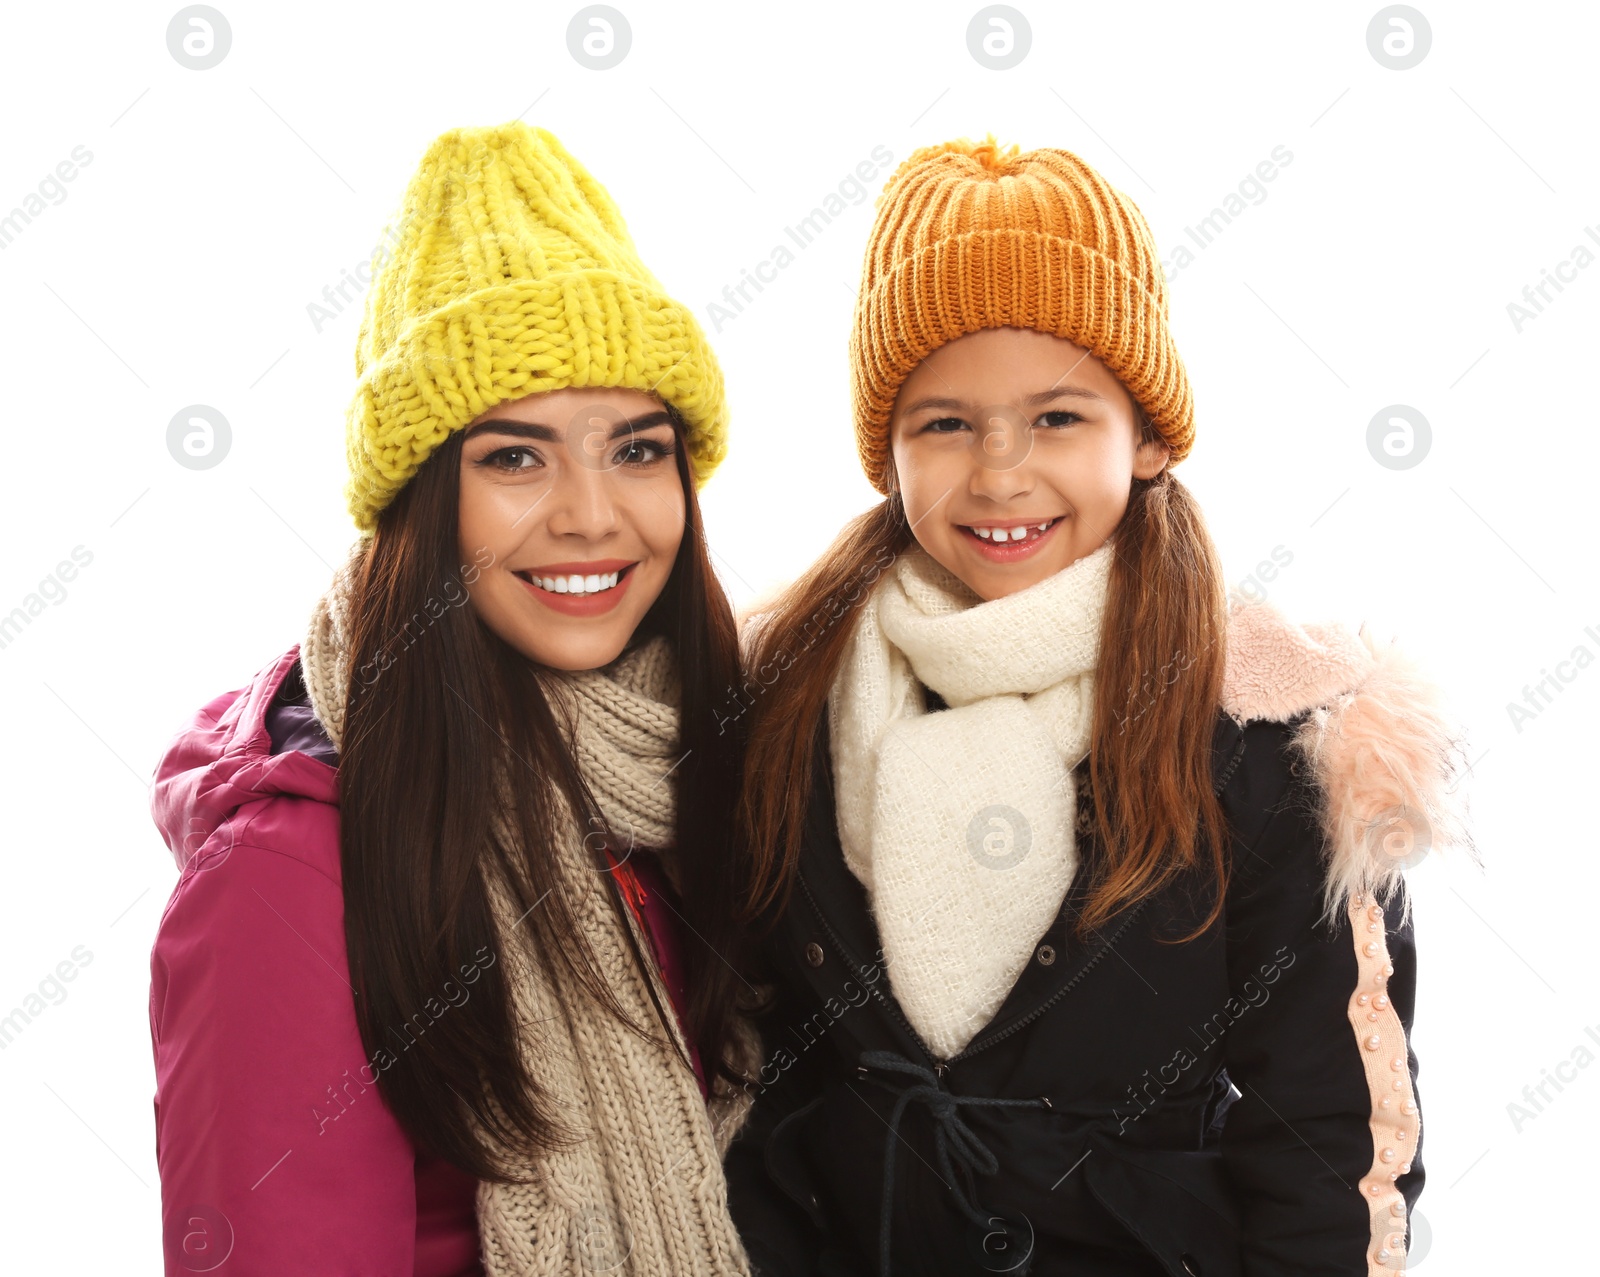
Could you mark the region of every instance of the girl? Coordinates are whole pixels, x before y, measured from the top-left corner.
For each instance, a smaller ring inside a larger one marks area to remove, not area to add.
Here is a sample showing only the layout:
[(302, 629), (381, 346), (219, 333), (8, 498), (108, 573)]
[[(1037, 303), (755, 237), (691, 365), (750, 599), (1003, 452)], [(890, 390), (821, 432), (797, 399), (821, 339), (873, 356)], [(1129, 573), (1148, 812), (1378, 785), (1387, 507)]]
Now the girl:
[(167, 1271), (284, 1274), (748, 1273), (728, 1212), (719, 1157), (746, 1104), (731, 1088), (753, 1044), (734, 1022), (732, 815), (739, 762), (735, 735), (718, 729), (712, 703), (737, 674), (737, 632), (704, 548), (696, 491), (724, 456), (726, 412), (720, 371), (697, 323), (646, 270), (609, 195), (548, 132), (518, 123), (446, 132), (429, 149), (407, 191), (401, 232), (367, 299), (348, 434), (348, 506), (363, 536), (315, 610), (306, 638), (198, 713), (158, 766), (153, 812), (182, 869), (153, 950), (151, 1012)]
[(878, 203), (850, 345), (857, 440), (867, 476), (886, 499), (846, 528), (829, 552), (748, 626), (748, 747), (743, 812), (755, 866), (750, 911), (764, 913), (776, 997), (751, 1121), (727, 1161), (735, 1216), (760, 1274), (1015, 1273), (1285, 1277), (1398, 1271), (1423, 1178), (1412, 1022), (1416, 954), (1400, 867), (1461, 832), (1448, 800), (1458, 750), (1430, 687), (1400, 654), (1337, 626), (1296, 626), (1270, 606), (1229, 602), (1199, 507), (1171, 473), (1195, 439), (1191, 391), (1168, 328), (1165, 284), (1149, 229), (1134, 204), (1066, 150), (1002, 151), (991, 139), (923, 148), (900, 165)]

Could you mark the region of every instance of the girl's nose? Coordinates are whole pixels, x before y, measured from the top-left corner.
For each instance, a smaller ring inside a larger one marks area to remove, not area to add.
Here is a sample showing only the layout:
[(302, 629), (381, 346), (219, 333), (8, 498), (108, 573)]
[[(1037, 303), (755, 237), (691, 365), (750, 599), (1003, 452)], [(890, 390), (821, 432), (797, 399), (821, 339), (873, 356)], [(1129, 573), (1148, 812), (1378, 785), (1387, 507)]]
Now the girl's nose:
[(974, 445), (969, 452), (969, 489), (975, 495), (1002, 502), (1029, 494), (1034, 486), (1027, 445), (1032, 435), (1024, 434), (1019, 438), (1015, 431), (1007, 427), (975, 435)]

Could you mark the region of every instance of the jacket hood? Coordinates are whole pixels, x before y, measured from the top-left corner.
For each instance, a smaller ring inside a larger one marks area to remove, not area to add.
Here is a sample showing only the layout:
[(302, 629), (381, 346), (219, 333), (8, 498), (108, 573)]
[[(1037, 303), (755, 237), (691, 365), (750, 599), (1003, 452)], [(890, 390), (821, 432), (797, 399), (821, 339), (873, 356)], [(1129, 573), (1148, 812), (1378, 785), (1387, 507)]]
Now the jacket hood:
[[(1464, 779), (1469, 769), (1463, 728), (1451, 718), (1440, 688), (1395, 640), (1379, 644), (1364, 624), (1357, 633), (1337, 622), (1297, 624), (1272, 605), (1230, 598), (1222, 709), (1240, 724), (1259, 719), (1296, 724), (1290, 743), (1314, 775), (1319, 796), (1318, 817), (1326, 838), (1323, 918), (1331, 922), (1347, 901), (1386, 900), (1397, 890), (1404, 870), (1432, 853), (1454, 846), (1481, 869), (1483, 862), (1469, 830)], [(1409, 917), (1410, 895), (1404, 893), (1403, 916)]]
[(219, 695), (197, 711), (188, 724), (173, 737), (156, 767), (151, 794), (151, 814), (182, 872), (230, 816), (247, 804), (282, 794), (337, 805), (337, 769), (295, 749), (274, 755), (266, 718), (270, 704), (299, 657), (299, 643), (260, 669), (245, 686)]

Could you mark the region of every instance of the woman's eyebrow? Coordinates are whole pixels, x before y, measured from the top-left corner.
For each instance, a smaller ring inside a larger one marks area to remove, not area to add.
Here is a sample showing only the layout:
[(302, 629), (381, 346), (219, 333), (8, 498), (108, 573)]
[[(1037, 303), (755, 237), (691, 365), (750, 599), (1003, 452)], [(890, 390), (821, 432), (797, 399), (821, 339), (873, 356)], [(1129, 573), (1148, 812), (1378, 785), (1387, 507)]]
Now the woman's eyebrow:
[(655, 410), (636, 417), (619, 422), (610, 432), (608, 437), (614, 439), (629, 434), (661, 426), (671, 426), (672, 422), (670, 414), (664, 410)]
[[(507, 419), (490, 419), (473, 426), (466, 431), (464, 441), (488, 432), (549, 442), (559, 442), (564, 436), (552, 426)], [(670, 415), (663, 409), (616, 423), (608, 433), (608, 439), (613, 439), (662, 425), (671, 425)]]
[(510, 420), (488, 420), (473, 426), (466, 431), (464, 439), (469, 440), (486, 433), (493, 433), (557, 443), (561, 437), (555, 429), (549, 426)]

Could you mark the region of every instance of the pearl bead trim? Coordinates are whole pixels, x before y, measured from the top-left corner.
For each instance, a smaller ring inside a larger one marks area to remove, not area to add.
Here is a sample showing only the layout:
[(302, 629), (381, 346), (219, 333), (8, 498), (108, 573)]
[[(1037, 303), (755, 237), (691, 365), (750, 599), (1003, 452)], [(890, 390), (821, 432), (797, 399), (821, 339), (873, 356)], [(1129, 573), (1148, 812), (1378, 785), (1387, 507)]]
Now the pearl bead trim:
[(1396, 1179), (1411, 1169), (1410, 1157), (1420, 1134), (1421, 1117), (1411, 1087), (1404, 1028), (1387, 992), (1387, 980), (1394, 972), (1383, 927), (1384, 909), (1368, 896), (1357, 894), (1348, 899), (1347, 909), (1351, 922), (1358, 973), (1357, 987), (1348, 1004), (1348, 1017), (1354, 1031), (1371, 1098), (1369, 1125), (1374, 1143), (1371, 1168), (1359, 1183), (1372, 1221), (1367, 1253), (1369, 1277), (1396, 1277), (1404, 1272), (1405, 1203)]

